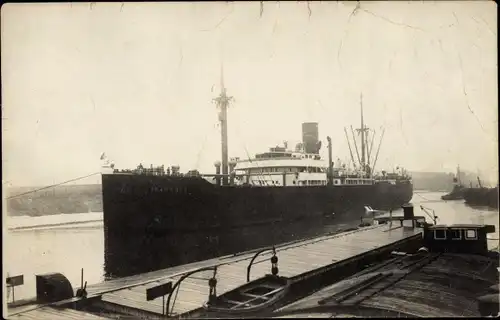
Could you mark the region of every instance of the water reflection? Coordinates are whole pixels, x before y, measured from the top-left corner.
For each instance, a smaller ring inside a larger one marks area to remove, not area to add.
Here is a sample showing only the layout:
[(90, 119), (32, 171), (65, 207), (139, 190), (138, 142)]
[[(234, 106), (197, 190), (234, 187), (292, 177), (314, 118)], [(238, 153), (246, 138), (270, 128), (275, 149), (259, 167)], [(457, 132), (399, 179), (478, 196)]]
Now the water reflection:
[[(198, 261), (258, 248), (305, 238), (344, 228), (349, 224), (345, 223), (331, 225), (334, 220), (329, 219), (315, 222), (303, 221), (295, 223), (267, 225), (250, 227), (220, 231), (202, 232), (179, 234), (163, 234), (159, 232), (138, 240), (131, 236), (124, 239), (120, 236), (106, 239), (105, 269), (107, 277), (121, 277)], [(357, 219), (350, 224), (354, 226), (360, 223)]]
[[(182, 234), (166, 234), (160, 230), (152, 231), (145, 237), (138, 239), (132, 235), (119, 235), (106, 239), (105, 251), (105, 272), (108, 277), (121, 277), (160, 269), (239, 252), (315, 236), (359, 225), (360, 217), (364, 215), (364, 210), (360, 208), (339, 218), (311, 221), (305, 220), (295, 223), (275, 224), (220, 231), (186, 233)], [(419, 210), (421, 203), (424, 207), (433, 209), (439, 217), (438, 224), (467, 223), (488, 223), (497, 225), (497, 235), (492, 238), (498, 238), (498, 214), (495, 210), (480, 208), (471, 208), (464, 205), (463, 201), (444, 201), (440, 199), (442, 193), (415, 193), (413, 202), (415, 206), (415, 215), (427, 215)], [(400, 210), (396, 210), (393, 214), (398, 215)]]

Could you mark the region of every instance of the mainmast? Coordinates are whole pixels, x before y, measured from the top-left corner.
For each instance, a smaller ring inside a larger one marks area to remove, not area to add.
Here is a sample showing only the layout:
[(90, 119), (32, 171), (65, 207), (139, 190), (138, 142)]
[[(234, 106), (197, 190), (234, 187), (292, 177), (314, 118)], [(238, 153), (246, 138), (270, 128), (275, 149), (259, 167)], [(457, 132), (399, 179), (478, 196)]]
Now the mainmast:
[(364, 124), (363, 109), (362, 98), (362, 94), (361, 92), (360, 98), (361, 118), (361, 128), (356, 129), (357, 132), (361, 134), (361, 162), (360, 164), (363, 171), (367, 170), (366, 169), (366, 148), (365, 133), (367, 133), (369, 129)]
[(220, 110), (219, 115), (219, 119), (221, 127), (221, 139), (222, 161), (222, 172), (223, 176), (222, 181), (222, 185), (228, 185), (228, 146), (227, 123), (227, 110), (229, 103), (233, 97), (227, 96), (225, 87), (224, 82), (224, 77), (223, 66), (221, 63), (221, 92), (218, 97), (214, 98), (214, 100)]
[[(373, 130), (370, 143), (369, 135), (370, 129), (365, 125), (364, 120), (363, 108), (362, 99), (362, 92), (360, 98), (361, 120), (361, 127), (356, 129), (357, 133), (361, 135), (360, 139), (361, 141), (361, 157), (360, 157), (356, 140), (355, 132), (352, 126), (351, 127), (352, 139), (354, 144), (354, 148), (356, 152), (357, 159), (361, 170), (370, 177), (372, 177), (374, 170), (378, 157), (382, 140), (384, 135), (385, 129), (382, 132), (377, 151), (374, 159), (372, 158), (372, 154), (375, 137), (375, 130)], [(356, 168), (353, 152), (350, 145), (349, 139), (346, 128), (344, 128), (351, 156), (351, 158)]]

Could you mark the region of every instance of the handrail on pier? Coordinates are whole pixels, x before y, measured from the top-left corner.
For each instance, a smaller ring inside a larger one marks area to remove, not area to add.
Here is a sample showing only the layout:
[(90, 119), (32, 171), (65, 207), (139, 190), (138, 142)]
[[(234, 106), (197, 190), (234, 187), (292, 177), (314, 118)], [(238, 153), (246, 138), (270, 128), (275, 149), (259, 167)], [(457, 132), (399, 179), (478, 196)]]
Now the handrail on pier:
[[(178, 288), (183, 280), (196, 273), (207, 271), (212, 271), (214, 272), (213, 276), (209, 280), (210, 291), (209, 292), (209, 302), (213, 300), (216, 296), (216, 288), (215, 288), (217, 281), (215, 277), (217, 273), (217, 266), (212, 266), (210, 267), (206, 267), (194, 270), (183, 275), (179, 279), (172, 288), (168, 296), (166, 306), (166, 317), (169, 317), (170, 311), (170, 301), (173, 293), (177, 290), (178, 293)], [(171, 308), (173, 309), (174, 304)], [(175, 299), (174, 302), (175, 304)]]

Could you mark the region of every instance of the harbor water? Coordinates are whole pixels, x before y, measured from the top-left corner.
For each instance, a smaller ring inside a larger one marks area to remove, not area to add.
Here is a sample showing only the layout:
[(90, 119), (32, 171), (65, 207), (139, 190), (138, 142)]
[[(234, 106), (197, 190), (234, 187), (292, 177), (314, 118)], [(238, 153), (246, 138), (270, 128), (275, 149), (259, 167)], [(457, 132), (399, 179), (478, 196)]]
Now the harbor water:
[[(59, 272), (65, 275), (76, 289), (80, 285), (81, 269), (84, 269), (84, 281), (91, 284), (103, 281), (105, 276), (105, 265), (104, 238), (102, 218), (102, 213), (88, 213), (84, 214), (59, 215), (39, 217), (7, 217), (8, 230), (4, 236), (4, 269), (8, 276), (24, 275), (24, 285), (15, 288), (15, 300), (30, 298), (35, 296), (35, 275), (44, 273)], [(469, 223), (494, 224), (496, 228), (496, 233), (490, 235), (489, 248), (495, 248), (499, 246), (499, 230), (498, 211), (482, 207), (472, 207), (465, 205), (463, 201), (444, 201), (440, 199), (442, 193), (415, 191), (412, 202), (415, 207), (415, 215), (424, 215), (430, 223), (430, 218), (420, 209), (420, 205), (433, 210), (438, 217), (438, 224)], [(325, 224), (320, 233), (326, 233), (360, 223), (358, 218), (350, 223), (339, 223), (332, 219), (331, 223)], [(9, 301), (12, 301), (12, 294), (9, 289)], [(396, 210), (393, 215), (399, 215)]]

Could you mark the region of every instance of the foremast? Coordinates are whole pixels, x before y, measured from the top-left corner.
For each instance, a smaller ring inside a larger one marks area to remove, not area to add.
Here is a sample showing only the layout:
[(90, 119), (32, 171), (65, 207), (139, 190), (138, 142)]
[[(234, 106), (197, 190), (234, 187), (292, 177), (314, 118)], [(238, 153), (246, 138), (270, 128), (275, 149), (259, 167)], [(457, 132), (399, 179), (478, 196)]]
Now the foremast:
[(227, 121), (227, 110), (229, 106), (229, 102), (234, 98), (227, 95), (226, 90), (224, 83), (224, 78), (223, 65), (221, 65), (221, 76), (220, 81), (221, 91), (218, 97), (213, 99), (215, 102), (219, 111), (219, 119), (221, 131), (221, 135), (222, 169), (222, 184), (227, 186), (228, 182), (228, 167), (229, 163), (228, 158), (228, 144)]

